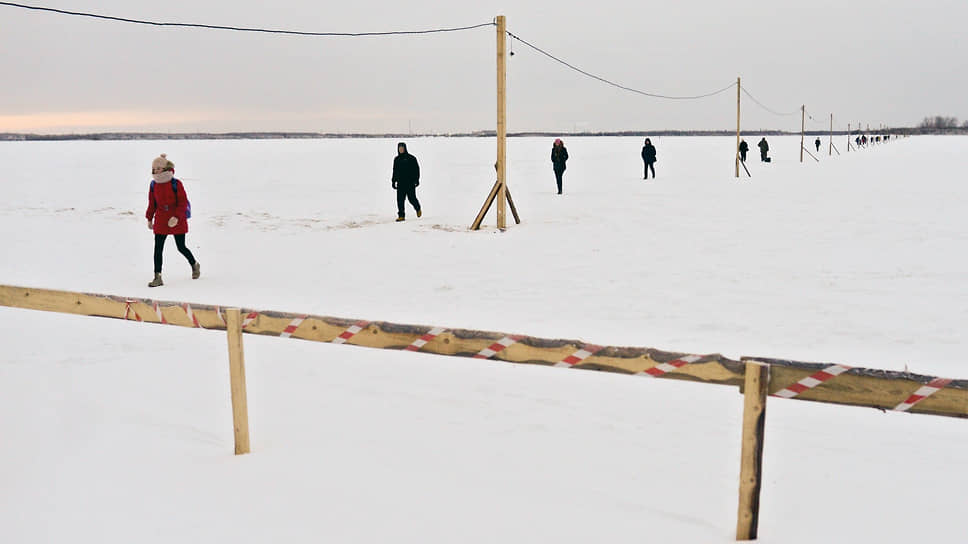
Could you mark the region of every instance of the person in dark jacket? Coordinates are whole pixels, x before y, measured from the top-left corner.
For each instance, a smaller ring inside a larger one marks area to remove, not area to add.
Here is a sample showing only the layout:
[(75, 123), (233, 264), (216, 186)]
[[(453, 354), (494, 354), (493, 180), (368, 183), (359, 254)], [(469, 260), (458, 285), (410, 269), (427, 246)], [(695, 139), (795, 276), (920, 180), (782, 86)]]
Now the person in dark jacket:
[(815, 143), (815, 146), (818, 153), (821, 145), (821, 139), (818, 137), (817, 137), (814, 143)]
[(147, 227), (154, 232), (154, 278), (147, 286), (154, 287), (163, 285), (162, 277), (163, 251), (167, 235), (173, 235), (178, 250), (186, 259), (192, 268), (192, 279), (200, 278), (200, 264), (185, 244), (185, 238), (188, 231), (188, 199), (183, 183), (174, 178), (174, 165), (164, 153), (152, 161), (152, 177), (148, 197), (148, 206), (146, 211)]
[(740, 143), (738, 148), (741, 162), (745, 162), (749, 148), (747, 143), (744, 138)]
[(562, 178), (563, 174), (566, 169), (566, 162), (569, 157), (567, 150), (561, 139), (555, 139), (551, 153), (551, 160), (553, 164), (553, 169), (555, 174), (559, 196), (562, 193)]
[(405, 143), (401, 142), (397, 146), (398, 154), (394, 159), (391, 185), (397, 192), (398, 222), (405, 220), (405, 212), (404, 203), (407, 199), (415, 210), (418, 218), (422, 216), (421, 205), (417, 199), (415, 189), (419, 185), (420, 171), (418, 161), (413, 155), (409, 154)]
[(768, 156), (769, 146), (764, 136), (758, 144), (758, 147), (760, 151), (761, 157), (761, 162), (768, 162)]
[(645, 170), (644, 175), (644, 179), (648, 179), (649, 170), (651, 170), (654, 179), (656, 176), (654, 167), (654, 163), (657, 162), (656, 153), (656, 149), (649, 138), (646, 138), (641, 152), (641, 156), (644, 162), (644, 166)]

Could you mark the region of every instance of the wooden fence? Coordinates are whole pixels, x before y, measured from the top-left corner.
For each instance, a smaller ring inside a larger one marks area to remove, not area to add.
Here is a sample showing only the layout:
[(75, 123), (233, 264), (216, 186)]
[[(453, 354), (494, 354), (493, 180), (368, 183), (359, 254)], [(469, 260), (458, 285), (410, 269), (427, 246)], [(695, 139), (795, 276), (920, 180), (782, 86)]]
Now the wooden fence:
[(248, 437), (241, 332), (376, 348), (400, 350), (519, 363), (549, 365), (734, 386), (745, 394), (740, 499), (737, 540), (756, 539), (766, 396), (952, 417), (968, 418), (968, 381), (826, 363), (811, 363), (745, 356), (737, 361), (718, 354), (688, 354), (662, 351), (650, 348), (603, 346), (577, 340), (541, 338), (496, 332), (415, 325), (246, 309), (241, 310), (207, 305), (0, 285), (0, 306), (4, 306), (197, 328), (228, 331), (237, 453), (248, 452)]

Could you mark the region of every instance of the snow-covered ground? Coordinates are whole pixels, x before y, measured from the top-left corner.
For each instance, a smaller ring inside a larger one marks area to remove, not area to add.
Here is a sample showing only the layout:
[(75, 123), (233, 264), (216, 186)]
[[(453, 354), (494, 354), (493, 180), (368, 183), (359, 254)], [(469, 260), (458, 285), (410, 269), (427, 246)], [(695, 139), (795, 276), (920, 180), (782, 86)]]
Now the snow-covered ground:
[[(752, 180), (733, 178), (731, 138), (658, 138), (658, 180), (641, 180), (640, 138), (570, 138), (564, 196), (555, 195), (548, 139), (510, 139), (510, 188), (525, 222), (501, 234), (493, 229), (466, 231), (493, 182), (494, 140), (423, 138), (407, 142), (421, 163), (424, 217), (397, 224), (389, 174), (396, 142), (381, 140), (0, 143), (4, 176), (0, 228), (5, 240), (0, 283), (582, 339), (599, 343), (843, 363), (964, 378), (968, 308), (968, 188), (961, 180), (968, 137), (919, 137), (799, 164), (799, 137), (770, 138), (774, 163), (765, 166), (751, 153)], [(266, 542), (549, 542), (731, 542), (736, 515), (741, 397), (731, 388), (245, 336), (253, 454), (233, 458), (225, 338), (218, 333), (0, 308), (0, 542)], [(968, 477), (958, 463), (968, 452), (968, 423), (956, 420), (771, 399), (769, 406), (760, 528), (761, 542), (963, 542)], [(151, 158), (168, 152), (193, 201), (189, 245), (204, 266), (197, 282), (169, 240), (162, 288), (151, 289), (151, 238), (143, 219)]]

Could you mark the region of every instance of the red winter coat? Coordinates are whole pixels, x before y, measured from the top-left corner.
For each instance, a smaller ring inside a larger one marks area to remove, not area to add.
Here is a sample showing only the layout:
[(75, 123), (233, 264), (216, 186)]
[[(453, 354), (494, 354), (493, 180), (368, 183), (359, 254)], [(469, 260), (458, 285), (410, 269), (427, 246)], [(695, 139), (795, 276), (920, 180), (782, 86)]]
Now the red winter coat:
[[(146, 219), (153, 222), (153, 233), (158, 234), (186, 234), (188, 230), (188, 221), (186, 217), (188, 200), (182, 181), (174, 179), (177, 183), (177, 199), (170, 182), (166, 183), (159, 183), (155, 182), (153, 186), (149, 188), (148, 199), (148, 206), (146, 212)], [(171, 217), (178, 217), (178, 223), (173, 227), (168, 227), (168, 222)]]

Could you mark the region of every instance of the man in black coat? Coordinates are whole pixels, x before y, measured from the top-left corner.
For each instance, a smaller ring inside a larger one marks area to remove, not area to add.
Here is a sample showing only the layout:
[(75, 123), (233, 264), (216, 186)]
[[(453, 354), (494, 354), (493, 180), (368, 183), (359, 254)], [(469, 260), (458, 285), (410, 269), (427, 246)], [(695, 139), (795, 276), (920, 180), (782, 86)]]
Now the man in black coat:
[(418, 218), (422, 216), (421, 206), (416, 196), (415, 189), (419, 185), (420, 171), (417, 159), (407, 151), (407, 145), (401, 141), (398, 145), (398, 154), (393, 161), (392, 186), (397, 192), (398, 216), (396, 221), (405, 221), (405, 215), (404, 200), (408, 200), (415, 210)]
[(740, 154), (740, 158), (741, 162), (745, 163), (749, 147), (747, 143), (744, 138), (740, 143), (738, 149)]
[(768, 156), (769, 146), (764, 136), (758, 144), (760, 150), (761, 156), (761, 162), (768, 162)]
[(654, 164), (657, 161), (656, 156), (657, 154), (656, 149), (648, 137), (646, 138), (641, 153), (642, 158), (645, 166), (644, 179), (648, 179), (649, 170), (651, 169), (653, 178), (656, 178)]
[(821, 140), (818, 136), (815, 141), (815, 146), (818, 153), (821, 145)]

